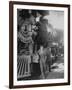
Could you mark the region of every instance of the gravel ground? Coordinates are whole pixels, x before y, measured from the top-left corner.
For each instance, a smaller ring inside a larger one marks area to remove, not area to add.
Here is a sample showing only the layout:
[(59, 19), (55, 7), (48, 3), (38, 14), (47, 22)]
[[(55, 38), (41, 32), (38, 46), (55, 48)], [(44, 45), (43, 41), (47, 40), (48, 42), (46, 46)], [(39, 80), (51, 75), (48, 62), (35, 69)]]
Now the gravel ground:
[(62, 57), (58, 57), (57, 61), (51, 66), (51, 72), (47, 72), (46, 79), (55, 79), (64, 78), (64, 58)]
[[(47, 71), (45, 76), (47, 80), (48, 79), (59, 79), (64, 78), (64, 58), (62, 57), (58, 57), (58, 58), (54, 64), (52, 65), (51, 66), (51, 72), (49, 72)], [(42, 79), (41, 75), (40, 77), (37, 78), (38, 79)], [(35, 79), (35, 78), (37, 77), (33, 78)]]

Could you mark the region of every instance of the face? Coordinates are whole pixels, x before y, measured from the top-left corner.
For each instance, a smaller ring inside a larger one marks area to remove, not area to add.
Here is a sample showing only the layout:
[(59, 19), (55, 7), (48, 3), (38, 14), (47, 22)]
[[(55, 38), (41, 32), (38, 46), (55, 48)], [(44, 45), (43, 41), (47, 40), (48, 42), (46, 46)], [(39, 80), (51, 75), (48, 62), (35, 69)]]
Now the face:
[(21, 28), (21, 31), (31, 31), (31, 24), (26, 24), (24, 23)]
[(35, 17), (33, 16), (32, 15), (29, 19), (31, 23), (31, 24), (35, 25), (36, 21), (35, 22)]
[(43, 46), (41, 46), (40, 49), (40, 53), (43, 53)]

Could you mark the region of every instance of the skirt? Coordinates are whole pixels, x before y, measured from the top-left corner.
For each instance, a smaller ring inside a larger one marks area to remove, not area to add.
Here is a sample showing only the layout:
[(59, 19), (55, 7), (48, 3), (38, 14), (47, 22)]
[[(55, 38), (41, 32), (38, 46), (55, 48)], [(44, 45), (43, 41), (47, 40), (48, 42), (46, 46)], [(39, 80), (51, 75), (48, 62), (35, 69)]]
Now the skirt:
[(37, 76), (41, 75), (40, 64), (41, 63), (31, 63), (31, 75), (33, 76)]

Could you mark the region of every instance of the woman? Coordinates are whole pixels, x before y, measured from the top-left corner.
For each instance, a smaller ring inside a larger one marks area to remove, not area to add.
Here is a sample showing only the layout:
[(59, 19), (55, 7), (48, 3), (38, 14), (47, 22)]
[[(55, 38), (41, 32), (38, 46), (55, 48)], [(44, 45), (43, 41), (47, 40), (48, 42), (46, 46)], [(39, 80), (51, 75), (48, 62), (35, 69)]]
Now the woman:
[(40, 53), (40, 66), (42, 79), (45, 79), (46, 65), (45, 63), (46, 59), (45, 56), (44, 47), (42, 46), (40, 46), (39, 55)]
[(33, 79), (39, 79), (40, 73), (41, 75), (40, 66), (40, 57), (38, 53), (38, 52), (35, 51), (33, 55), (31, 57), (31, 75)]

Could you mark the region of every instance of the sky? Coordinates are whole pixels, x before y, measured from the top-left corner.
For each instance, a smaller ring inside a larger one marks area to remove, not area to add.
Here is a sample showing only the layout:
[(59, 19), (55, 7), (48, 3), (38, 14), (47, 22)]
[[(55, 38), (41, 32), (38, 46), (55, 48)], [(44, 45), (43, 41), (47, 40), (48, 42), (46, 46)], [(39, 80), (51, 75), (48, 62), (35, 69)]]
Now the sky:
[(62, 11), (51, 11), (50, 10), (49, 15), (47, 15), (43, 18), (48, 19), (48, 23), (50, 23), (53, 27), (53, 28), (61, 30), (64, 30), (64, 12)]

